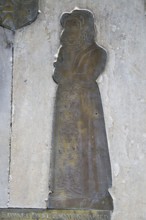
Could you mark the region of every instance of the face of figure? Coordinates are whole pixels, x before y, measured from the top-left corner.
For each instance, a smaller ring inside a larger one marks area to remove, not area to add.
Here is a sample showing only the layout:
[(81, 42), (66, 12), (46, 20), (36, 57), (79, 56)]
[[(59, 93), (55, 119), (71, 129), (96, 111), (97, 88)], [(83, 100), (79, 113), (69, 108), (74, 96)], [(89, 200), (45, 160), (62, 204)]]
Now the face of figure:
[(72, 46), (77, 45), (80, 43), (81, 32), (80, 27), (80, 23), (77, 19), (73, 18), (71, 18), (66, 21), (64, 30), (61, 37), (61, 41), (62, 45)]
[(71, 70), (72, 63), (74, 59), (74, 49), (71, 47), (75, 47), (74, 48), (80, 44), (81, 33), (80, 28), (80, 24), (78, 20), (74, 18), (75, 19), (68, 19), (65, 24), (64, 30), (61, 36), (61, 42), (63, 47), (61, 48), (60, 49), (57, 60), (54, 64), (55, 69), (54, 72), (55, 73), (62, 73), (65, 75), (72, 71)]

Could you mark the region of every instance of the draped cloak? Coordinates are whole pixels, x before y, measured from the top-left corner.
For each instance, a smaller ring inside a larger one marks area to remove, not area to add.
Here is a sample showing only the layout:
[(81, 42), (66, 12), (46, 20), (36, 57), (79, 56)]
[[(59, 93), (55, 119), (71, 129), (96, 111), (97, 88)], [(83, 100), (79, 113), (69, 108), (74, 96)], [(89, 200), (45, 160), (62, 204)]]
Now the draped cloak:
[(111, 170), (105, 125), (100, 92), (96, 80), (103, 71), (106, 63), (106, 52), (100, 47), (94, 43), (82, 51), (81, 50), (74, 60), (69, 74), (64, 76), (57, 73), (55, 73), (53, 78), (58, 84), (55, 103), (54, 116), (52, 147), (51, 166), (50, 189), (52, 193), (49, 198), (49, 208), (60, 208), (64, 209), (73, 208), (77, 209), (81, 208), (88, 209), (101, 209), (112, 210), (113, 206), (111, 197), (108, 191), (112, 183), (111, 174)]

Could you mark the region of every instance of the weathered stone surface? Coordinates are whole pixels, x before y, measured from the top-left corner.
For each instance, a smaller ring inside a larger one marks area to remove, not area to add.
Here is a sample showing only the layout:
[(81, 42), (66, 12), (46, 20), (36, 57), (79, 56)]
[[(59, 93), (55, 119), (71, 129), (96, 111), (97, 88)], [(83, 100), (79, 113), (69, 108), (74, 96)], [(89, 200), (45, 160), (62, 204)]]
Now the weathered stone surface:
[[(54, 91), (53, 84), (51, 77), (52, 69), (51, 54), (51, 50), (44, 27), (43, 22), (34, 23), (26, 29), (18, 31), (15, 36), (14, 53), (14, 65), (13, 69), (14, 71), (13, 82), (14, 80), (13, 89), (13, 120), (12, 131), (13, 129), (12, 140), (11, 165), (10, 199), (10, 207), (42, 208), (46, 207), (46, 201), (48, 197), (48, 185), (49, 163), (49, 154), (51, 134), (51, 129), (53, 98)], [(39, 36), (38, 33), (42, 33)]]
[[(145, 41), (146, 31), (146, 18), (144, 14), (144, 2), (139, 0), (119, 1), (106, 0), (88, 1), (72, 1), (68, 0), (64, 1), (46, 1), (40, 1), (40, 8), (42, 12), (37, 21), (30, 26), (25, 28), (17, 33), (15, 47), (14, 82), (14, 102), (13, 135), (12, 165), (11, 170), (12, 177), (11, 184), (11, 206), (26, 207), (45, 207), (45, 199), (48, 195), (47, 185), (49, 157), (49, 150), (51, 146), (51, 123), (53, 116), (53, 98), (55, 94), (56, 85), (52, 81), (54, 55), (59, 47), (59, 42), (60, 28), (58, 22), (62, 13), (73, 10), (75, 6), (91, 10), (95, 16), (95, 21), (97, 28), (97, 42), (105, 48), (107, 48), (108, 54), (108, 61), (104, 75), (98, 79), (101, 93), (110, 153), (113, 177), (113, 188), (110, 190), (114, 199), (114, 213), (112, 219), (117, 220), (130, 219), (135, 220), (140, 219), (145, 220), (146, 212), (145, 206), (146, 202), (146, 194), (145, 189), (146, 177), (145, 173), (146, 161), (145, 159), (146, 155), (146, 94), (145, 90), (146, 86), (146, 45)], [(43, 144), (48, 143), (48, 147)]]
[(11, 91), (12, 71), (12, 47), (13, 37), (11, 32), (4, 29), (0, 27), (0, 207), (7, 207), (8, 199), (8, 184), (9, 164), (9, 150), (10, 132), (11, 112)]
[(46, 220), (88, 220), (110, 220), (111, 215), (110, 211), (99, 211), (91, 210), (87, 211), (83, 210), (43, 210), (38, 210), (20, 209), (10, 209), (8, 210), (0, 210), (0, 219), (3, 220), (26, 220), (39, 220), (37, 219)]

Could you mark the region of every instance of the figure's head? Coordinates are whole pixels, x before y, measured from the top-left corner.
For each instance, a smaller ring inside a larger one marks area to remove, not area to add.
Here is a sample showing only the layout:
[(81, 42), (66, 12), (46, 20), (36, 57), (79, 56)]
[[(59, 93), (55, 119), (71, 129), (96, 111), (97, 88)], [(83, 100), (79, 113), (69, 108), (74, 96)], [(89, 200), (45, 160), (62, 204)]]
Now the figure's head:
[(61, 37), (61, 43), (63, 44), (74, 45), (82, 43), (87, 43), (89, 44), (93, 42), (94, 40), (95, 35), (94, 20), (93, 15), (90, 11), (86, 10), (75, 10), (70, 13), (64, 13), (61, 18), (61, 24), (64, 29), (64, 30)]

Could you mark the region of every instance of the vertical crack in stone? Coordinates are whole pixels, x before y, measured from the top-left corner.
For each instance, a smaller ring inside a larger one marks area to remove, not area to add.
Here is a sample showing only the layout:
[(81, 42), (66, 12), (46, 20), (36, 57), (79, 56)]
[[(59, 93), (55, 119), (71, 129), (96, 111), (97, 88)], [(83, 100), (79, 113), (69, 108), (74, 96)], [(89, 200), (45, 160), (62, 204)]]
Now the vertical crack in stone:
[(10, 197), (10, 186), (11, 172), (10, 174), (11, 168), (11, 148), (12, 132), (13, 116), (13, 74), (14, 58), (14, 38), (15, 32), (13, 31), (11, 31), (11, 40), (8, 39), (6, 34), (6, 39), (7, 47), (10, 48), (11, 48), (11, 61), (10, 59), (11, 65), (11, 103), (10, 118), (10, 129), (9, 144), (9, 165), (8, 170), (9, 168), (8, 173), (8, 198), (7, 207), (9, 207)]

